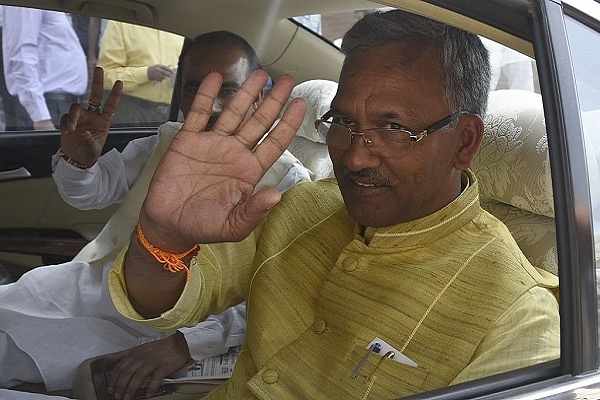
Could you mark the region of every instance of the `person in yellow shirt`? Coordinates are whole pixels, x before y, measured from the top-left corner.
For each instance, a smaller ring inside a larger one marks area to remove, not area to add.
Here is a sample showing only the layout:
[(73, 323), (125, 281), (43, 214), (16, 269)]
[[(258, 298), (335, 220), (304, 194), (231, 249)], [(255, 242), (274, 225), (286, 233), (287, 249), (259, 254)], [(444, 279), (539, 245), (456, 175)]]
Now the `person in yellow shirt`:
[(168, 117), (178, 59), (183, 43), (184, 38), (178, 35), (151, 28), (115, 21), (108, 21), (101, 39), (97, 65), (104, 69), (104, 82), (106, 91), (110, 89), (118, 79), (123, 83), (123, 93), (119, 105), (119, 112), (114, 117), (113, 126), (127, 125), (146, 126), (157, 126), (166, 121)]
[[(218, 73), (208, 74), (199, 89), (187, 120), (157, 167), (140, 213), (136, 233), (110, 269), (109, 288), (115, 305), (121, 314), (163, 331), (190, 324), (246, 298), (247, 302), (247, 334), (231, 380), (208, 395), (208, 399), (383, 399), (398, 398), (560, 357), (558, 302), (549, 289), (558, 286), (557, 277), (530, 265), (505, 226), (479, 206), (478, 180), (469, 168), (482, 140), (490, 77), (489, 54), (476, 35), (404, 11), (370, 13), (348, 30), (341, 47), (346, 56), (331, 109), (316, 121), (316, 128), (325, 133), (336, 179), (300, 183), (283, 195), (273, 189), (252, 193), (255, 184), (291, 141), (302, 120), (305, 107), (303, 100), (291, 100), (279, 124), (264, 138), (295, 84), (290, 76), (281, 76), (251, 119), (242, 120), (268, 78), (264, 70), (253, 73), (207, 133), (196, 135), (205, 128), (222, 79)], [(132, 395), (126, 381), (109, 387), (115, 398)]]

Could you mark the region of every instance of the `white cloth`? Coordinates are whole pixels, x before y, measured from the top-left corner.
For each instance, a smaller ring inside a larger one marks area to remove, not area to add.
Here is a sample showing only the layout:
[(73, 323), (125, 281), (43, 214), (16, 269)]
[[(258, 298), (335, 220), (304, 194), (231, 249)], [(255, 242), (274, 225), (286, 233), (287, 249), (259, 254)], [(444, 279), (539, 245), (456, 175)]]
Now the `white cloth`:
[(116, 311), (110, 298), (105, 280), (111, 263), (101, 266), (80, 262), (70, 262), (57, 265), (38, 267), (23, 275), (17, 282), (0, 286), (0, 335), (8, 335), (23, 353), (3, 354), (0, 363), (0, 387), (10, 387), (19, 383), (21, 379), (11, 367), (20, 363), (23, 358), (30, 357), (36, 364), (48, 391), (65, 390), (71, 387), (74, 373), (79, 364), (88, 358), (129, 348), (135, 346), (141, 338), (156, 338), (162, 335), (139, 324), (129, 322)]
[(5, 400), (72, 400), (68, 398), (60, 396), (51, 396), (42, 394), (32, 393), (14, 390), (0, 389), (0, 399)]
[[(114, 307), (108, 291), (106, 277), (111, 264), (110, 260), (102, 265), (74, 261), (63, 264), (39, 267), (26, 273), (15, 283), (0, 286), (0, 387), (11, 387), (23, 382), (44, 383), (48, 391), (70, 390), (76, 368), (88, 358), (127, 349), (142, 343), (164, 337), (165, 335), (121, 316)], [(228, 347), (241, 344), (245, 330), (245, 303), (227, 310), (218, 316), (211, 316), (193, 328), (184, 329), (192, 336), (190, 352), (194, 351), (193, 359), (200, 359), (223, 354)], [(43, 380), (35, 381), (36, 372), (28, 368), (24, 371), (14, 369), (15, 365), (31, 365), (31, 359), (35, 364)]]
[(10, 94), (17, 97), (33, 121), (50, 120), (50, 115), (44, 97), (44, 93), (67, 93), (77, 95), (83, 94), (87, 87), (87, 61), (70, 20), (65, 13), (39, 9), (5, 6), (2, 11), (4, 24), (2, 47), (4, 63), (4, 72), (7, 88)]
[(193, 359), (199, 360), (221, 354), (225, 354), (231, 347), (240, 346), (243, 342), (246, 330), (246, 305), (245, 302), (233, 307), (229, 308), (219, 315), (211, 315), (206, 320), (192, 328), (182, 328), (178, 329), (184, 336)]
[[(130, 188), (122, 189), (128, 193), (123, 202), (96, 239), (92, 240), (71, 262), (55, 266), (39, 267), (22, 276), (17, 282), (0, 287), (0, 351), (4, 342), (6, 350), (0, 359), (0, 387), (11, 387), (23, 381), (24, 372), (15, 371), (11, 366), (34, 362), (47, 389), (51, 391), (71, 388), (74, 371), (80, 363), (89, 358), (99, 355), (122, 350), (164, 335), (122, 317), (115, 309), (109, 295), (105, 280), (107, 272), (116, 254), (127, 241), (134, 227), (151, 178), (160, 158), (182, 124), (168, 123), (161, 128), (159, 135), (145, 141), (147, 146), (134, 146), (134, 148), (148, 148), (147, 144), (153, 142), (137, 169), (132, 179), (136, 183)], [(180, 329), (187, 341), (191, 356), (196, 360), (225, 353), (229, 347), (240, 345), (245, 334), (245, 304), (243, 303), (216, 316), (211, 316), (195, 327)], [(308, 172), (292, 155), (283, 155), (262, 179), (257, 188), (281, 186), (284, 191), (301, 177), (308, 178)], [(55, 160), (58, 172), (62, 163)], [(84, 190), (92, 190), (93, 186), (84, 186)], [(32, 380), (31, 375), (26, 375), (28, 381)], [(87, 171), (81, 171), (87, 177)], [(102, 184), (97, 189), (102, 190)]]

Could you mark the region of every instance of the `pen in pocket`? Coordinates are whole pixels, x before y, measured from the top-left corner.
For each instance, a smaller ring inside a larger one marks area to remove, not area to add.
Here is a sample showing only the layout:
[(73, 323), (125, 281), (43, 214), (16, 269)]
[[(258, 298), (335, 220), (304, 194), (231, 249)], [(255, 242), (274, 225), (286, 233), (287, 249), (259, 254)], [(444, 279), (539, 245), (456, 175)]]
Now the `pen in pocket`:
[(374, 342), (368, 347), (366, 352), (365, 354), (359, 362), (352, 374), (352, 378), (355, 379), (360, 371), (360, 370), (366, 362), (368, 359), (371, 353), (377, 353), (381, 350), (381, 346), (379, 342)]

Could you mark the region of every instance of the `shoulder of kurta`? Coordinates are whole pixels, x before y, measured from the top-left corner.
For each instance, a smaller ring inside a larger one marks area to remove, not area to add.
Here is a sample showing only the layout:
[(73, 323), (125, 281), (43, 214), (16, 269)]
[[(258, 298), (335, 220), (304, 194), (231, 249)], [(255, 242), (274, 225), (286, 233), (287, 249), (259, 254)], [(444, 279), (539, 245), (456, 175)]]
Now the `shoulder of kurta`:
[(550, 288), (556, 288), (558, 285), (558, 278), (554, 275), (533, 266), (521, 250), (514, 238), (504, 223), (488, 212), (483, 209), (474, 221), (475, 225), (483, 231), (491, 232), (497, 239), (492, 246), (498, 251), (504, 252), (506, 256), (503, 260), (494, 266), (505, 272), (510, 269), (514, 273), (521, 273), (526, 282), (526, 286), (532, 285)]

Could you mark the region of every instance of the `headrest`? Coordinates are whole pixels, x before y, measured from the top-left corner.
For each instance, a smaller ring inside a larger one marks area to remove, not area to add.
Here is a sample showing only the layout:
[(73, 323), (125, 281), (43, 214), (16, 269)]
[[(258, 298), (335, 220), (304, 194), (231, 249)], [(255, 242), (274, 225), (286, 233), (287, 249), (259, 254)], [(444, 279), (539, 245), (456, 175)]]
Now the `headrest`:
[(336, 93), (338, 84), (336, 82), (327, 80), (311, 80), (298, 84), (292, 91), (289, 102), (294, 98), (303, 98), (308, 106), (302, 123), (288, 149), (306, 167), (313, 173), (313, 179), (317, 180), (334, 176), (332, 163), (329, 157), (328, 150), (325, 137), (318, 133), (314, 126), (314, 121), (327, 112)]
[(500, 90), (489, 93), (488, 112), (484, 119), (484, 136), (481, 147), (473, 162), (472, 169), (478, 177), (481, 194), (490, 198), (539, 215), (554, 217), (554, 208), (549, 156), (541, 95), (532, 92), (517, 90)]
[(556, 231), (554, 219), (543, 215), (538, 215), (486, 197), (481, 195), (480, 200), (481, 207), (489, 212), (502, 221), (507, 227), (523, 253), (533, 266), (543, 269), (556, 275), (558, 274), (558, 259), (556, 243)]
[(504, 222), (530, 262), (535, 266), (557, 274), (558, 266), (554, 217), (554, 210), (549, 155), (541, 95), (532, 92), (517, 90), (499, 90), (490, 93), (488, 101), (488, 113), (484, 119), (484, 136), (481, 147), (473, 162), (472, 169), (478, 178), (482, 207)]
[(297, 132), (296, 136), (300, 136), (317, 143), (325, 143), (325, 138), (317, 132), (314, 126), (314, 121), (327, 112), (330, 108), (331, 103), (337, 91), (337, 82), (326, 80), (311, 80), (298, 84), (292, 91), (290, 98), (301, 98), (306, 101), (307, 107), (305, 116), (301, 126)]

